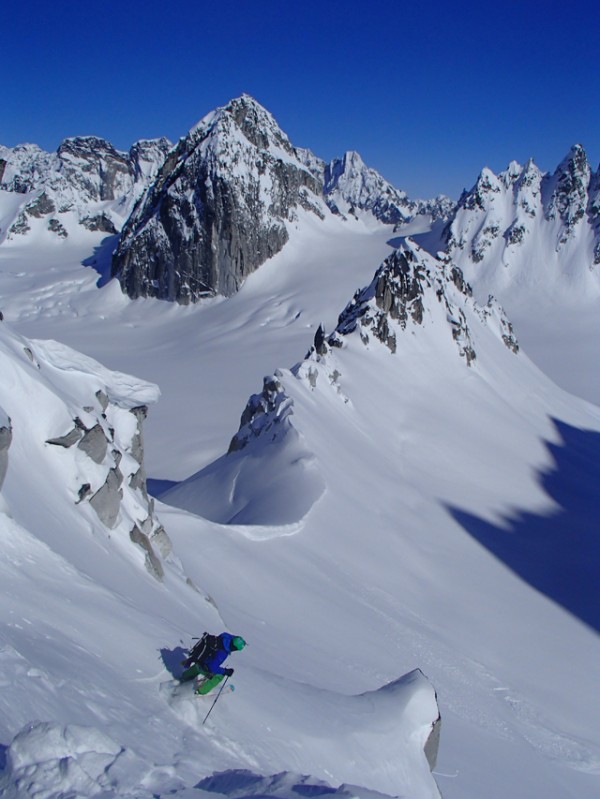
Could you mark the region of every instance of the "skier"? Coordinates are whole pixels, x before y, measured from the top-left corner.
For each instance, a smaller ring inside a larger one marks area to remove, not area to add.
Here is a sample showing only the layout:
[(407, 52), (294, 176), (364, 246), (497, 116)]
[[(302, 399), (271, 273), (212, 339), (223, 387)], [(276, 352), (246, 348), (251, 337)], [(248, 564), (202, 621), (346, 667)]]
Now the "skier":
[(225, 676), (230, 677), (235, 671), (231, 668), (223, 668), (221, 664), (225, 661), (231, 652), (240, 651), (245, 647), (246, 643), (243, 637), (224, 632), (217, 636), (205, 633), (200, 641), (192, 649), (188, 658), (182, 664), (187, 667), (180, 679), (183, 682), (199, 677), (200, 678), (194, 692), (201, 695), (207, 694), (221, 682)]

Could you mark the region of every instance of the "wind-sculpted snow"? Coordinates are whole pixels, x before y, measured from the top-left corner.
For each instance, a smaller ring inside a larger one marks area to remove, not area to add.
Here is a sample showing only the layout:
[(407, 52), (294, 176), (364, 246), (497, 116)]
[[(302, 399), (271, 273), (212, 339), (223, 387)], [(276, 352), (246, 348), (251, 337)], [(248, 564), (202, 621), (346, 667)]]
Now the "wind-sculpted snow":
[[(110, 371), (92, 359), (54, 341), (28, 341), (13, 333), (5, 323), (0, 330), (0, 367), (3, 377), (0, 387), (0, 401), (5, 410), (0, 418), (0, 479), (7, 505), (25, 523), (31, 523), (45, 504), (38, 497), (48, 491), (62, 497), (71, 514), (79, 517), (79, 524), (89, 524), (95, 515), (107, 529), (118, 529), (119, 546), (131, 546), (129, 538), (143, 550), (146, 567), (158, 578), (164, 575), (160, 556), (168, 556), (170, 546), (167, 535), (155, 515), (147, 493), (143, 459), (142, 423), (147, 411), (147, 404), (158, 400), (159, 392), (156, 386), (121, 373)], [(37, 486), (39, 469), (45, 474), (43, 492)], [(21, 500), (24, 495), (30, 497), (30, 508)]]
[(21, 797), (35, 797), (39, 799), (53, 799), (58, 796), (89, 797), (116, 786), (110, 771), (121, 752), (121, 747), (99, 730), (72, 725), (62, 726), (46, 722), (31, 724), (15, 737), (7, 751), (5, 772), (0, 777), (1, 795), (7, 799), (17, 799)]
[[(278, 678), (258, 697), (264, 713), (263, 721), (278, 730), (278, 738), (272, 741), (268, 762), (253, 753), (254, 724), (238, 720), (236, 754), (240, 764), (253, 760), (253, 770), (238, 768), (205, 775), (194, 787), (205, 797), (227, 796), (231, 798), (271, 796), (275, 799), (302, 799), (334, 795), (341, 799), (374, 799), (376, 795), (406, 796), (415, 799), (439, 799), (440, 795), (429, 768), (435, 763), (439, 714), (434, 690), (418, 669), (377, 691), (351, 697), (313, 689), (301, 684), (294, 686)], [(175, 777), (172, 769), (145, 761), (133, 748), (126, 748), (98, 728), (38, 722), (28, 725), (16, 735), (6, 750), (6, 767), (0, 775), (0, 794), (7, 799), (53, 799), (63, 795), (77, 799), (101, 794), (105, 797), (135, 796), (141, 799), (164, 796), (185, 799), (197, 794)], [(194, 697), (191, 683), (174, 688), (166, 682), (161, 690), (176, 715), (193, 728), (201, 728), (211, 702)], [(285, 712), (286, 697), (291, 689), (313, 712)], [(212, 728), (208, 734), (217, 748), (231, 745)], [(365, 781), (373, 751), (377, 752), (378, 770)], [(224, 706), (228, 699), (221, 699), (220, 714), (231, 717)], [(267, 776), (269, 767), (279, 769), (276, 776)], [(287, 740), (294, 739), (294, 753), (289, 752)]]
[[(439, 711), (435, 691), (426, 677), (417, 669), (382, 687), (359, 695), (348, 696), (271, 676), (268, 685), (254, 682), (254, 700), (260, 703), (262, 724), (278, 733), (270, 741), (270, 763), (279, 767), (325, 779), (331, 784), (350, 783), (387, 794), (405, 796), (414, 799), (440, 796), (431, 772), (435, 765), (439, 728)], [(254, 722), (242, 710), (249, 697), (245, 677), (236, 675), (236, 692), (221, 699), (218, 711), (224, 715), (224, 733), (235, 724), (239, 759), (254, 756), (261, 771), (265, 768), (261, 753), (253, 746)], [(190, 684), (173, 687), (171, 682), (161, 686), (174, 711), (193, 726), (201, 725), (211, 703), (194, 698)], [(367, 779), (374, 751), (377, 759), (377, 768)], [(294, 696), (290, 706), (285, 697)], [(203, 783), (211, 789), (210, 779)], [(287, 741), (295, 742), (291, 750)]]
[(239, 430), (232, 440), (228, 453), (198, 473), (160, 496), (163, 501), (223, 524), (254, 526), (264, 529), (262, 533), (247, 531), (247, 536), (261, 540), (275, 536), (292, 534), (301, 528), (294, 523), (301, 521), (325, 490), (325, 482), (315, 459), (292, 424), (293, 402), (287, 397), (276, 375), (264, 378), (263, 393), (251, 397), (242, 416)]

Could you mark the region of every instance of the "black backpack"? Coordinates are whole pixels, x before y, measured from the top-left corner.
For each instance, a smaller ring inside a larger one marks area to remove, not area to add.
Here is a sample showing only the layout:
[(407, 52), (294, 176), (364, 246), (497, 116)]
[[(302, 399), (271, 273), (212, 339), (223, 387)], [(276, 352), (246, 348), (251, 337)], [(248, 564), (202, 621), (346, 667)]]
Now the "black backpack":
[(193, 663), (201, 664), (217, 652), (221, 647), (221, 641), (220, 636), (215, 636), (205, 631), (201, 638), (197, 641), (189, 652), (188, 658), (184, 661), (184, 665), (189, 666)]

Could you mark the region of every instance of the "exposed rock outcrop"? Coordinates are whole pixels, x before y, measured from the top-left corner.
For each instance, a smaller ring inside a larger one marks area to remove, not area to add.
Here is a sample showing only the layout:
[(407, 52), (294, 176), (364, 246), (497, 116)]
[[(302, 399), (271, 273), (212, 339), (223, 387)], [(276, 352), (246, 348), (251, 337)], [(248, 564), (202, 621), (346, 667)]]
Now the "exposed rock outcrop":
[[(85, 527), (103, 531), (121, 547), (131, 548), (132, 541), (145, 555), (138, 562), (144, 563), (152, 575), (160, 579), (164, 572), (162, 561), (169, 556), (171, 548), (168, 536), (156, 515), (153, 500), (148, 496), (143, 458), (143, 423), (148, 411), (148, 403), (157, 400), (159, 393), (156, 386), (104, 368), (98, 363), (55, 341), (26, 341), (3, 324), (0, 330), (0, 371), (5, 379), (0, 390), (0, 489), (7, 471), (15, 468), (13, 486), (19, 485), (19, 496), (34, 490), (27, 482), (43, 475), (45, 490), (51, 490), (73, 509), (73, 524), (80, 518)], [(18, 457), (10, 460), (7, 452), (12, 440), (18, 441)]]
[[(96, 489), (91, 482), (82, 483), (77, 494), (77, 504), (88, 502), (104, 525), (113, 530), (121, 519), (125, 491), (132, 492), (144, 515), (138, 513), (129, 534), (131, 541), (144, 549), (146, 567), (157, 579), (162, 579), (164, 572), (159, 555), (167, 558), (172, 548), (167, 534), (155, 515), (153, 500), (148, 496), (143, 459), (143, 435), (142, 426), (148, 412), (147, 405), (136, 405), (127, 409), (111, 406), (110, 398), (103, 390), (97, 390), (95, 397), (100, 415), (97, 421), (88, 428), (79, 416), (74, 419), (72, 429), (64, 435), (49, 439), (46, 443), (68, 449), (74, 446), (96, 464), (105, 468), (103, 483), (96, 477)], [(85, 414), (94, 418), (94, 405), (82, 409)], [(135, 419), (133, 425), (122, 415), (126, 413)], [(158, 547), (157, 555), (154, 545)]]
[(468, 366), (475, 360), (476, 355), (464, 308), (468, 304), (485, 324), (492, 316), (496, 327), (501, 328), (500, 337), (514, 353), (519, 349), (510, 324), (494, 299), (490, 298), (487, 308), (482, 309), (472, 300), (470, 288), (459, 269), (452, 262), (436, 260), (408, 239), (404, 245), (389, 256), (378, 270), (370, 285), (358, 291), (339, 317), (336, 330), (325, 339), (321, 330), (317, 331), (313, 351), (317, 358), (326, 354), (327, 348), (343, 346), (343, 338), (358, 330), (364, 343), (368, 344), (371, 335), (386, 345), (393, 354), (398, 346), (397, 334), (408, 327), (423, 326), (426, 316), (432, 318), (435, 306), (440, 306), (444, 309), (443, 320), (448, 327), (461, 355)]
[(10, 418), (5, 414), (1, 407), (0, 409), (0, 489), (1, 489), (8, 466), (8, 452), (12, 439), (12, 430)]
[(228, 452), (235, 452), (245, 448), (252, 439), (263, 437), (273, 440), (285, 434), (287, 421), (292, 412), (292, 402), (286, 395), (276, 375), (264, 376), (262, 393), (251, 396), (241, 417), (240, 426), (238, 431), (231, 441)]

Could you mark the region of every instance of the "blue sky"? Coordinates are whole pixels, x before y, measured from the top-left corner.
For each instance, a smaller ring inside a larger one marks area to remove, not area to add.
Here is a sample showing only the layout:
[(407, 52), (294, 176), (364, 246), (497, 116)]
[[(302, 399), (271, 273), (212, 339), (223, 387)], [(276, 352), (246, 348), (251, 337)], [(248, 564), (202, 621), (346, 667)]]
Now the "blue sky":
[(512, 158), (522, 162), (532, 155), (542, 169), (553, 170), (575, 141), (584, 144), (595, 169), (600, 158), (600, 108), (597, 72), (600, 7), (596, 2), (541, 0), (420, 3), (388, 0), (309, 0), (296, 4), (279, 0), (217, 0), (104, 2), (4, 0), (0, 12), (0, 68), (1, 80), (0, 143), (11, 146), (27, 140), (53, 150), (66, 135), (97, 134), (126, 150), (136, 139), (164, 135), (175, 141), (207, 112), (246, 91), (272, 113), (293, 142), (328, 160), (352, 148), (389, 180), (413, 196), (431, 196), (442, 192), (454, 197), (473, 184), (483, 165), (501, 171)]

